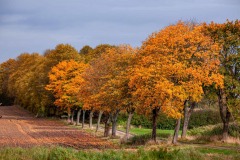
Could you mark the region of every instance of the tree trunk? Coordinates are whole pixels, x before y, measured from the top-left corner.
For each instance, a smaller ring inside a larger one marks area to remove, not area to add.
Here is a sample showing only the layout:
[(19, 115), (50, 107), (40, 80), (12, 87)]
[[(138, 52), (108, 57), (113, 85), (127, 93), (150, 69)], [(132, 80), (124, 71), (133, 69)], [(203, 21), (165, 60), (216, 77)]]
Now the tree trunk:
[(71, 113), (68, 113), (68, 119), (67, 120), (69, 125), (71, 122)]
[(100, 111), (99, 114), (96, 128), (96, 133), (98, 130), (100, 125), (101, 119), (103, 112), (104, 111)]
[(93, 113), (94, 113), (92, 109), (90, 112), (89, 119), (89, 128), (92, 129), (92, 125)]
[(117, 110), (116, 113), (115, 113), (111, 116), (112, 124), (112, 136), (116, 136), (117, 124), (117, 120), (118, 114), (120, 110)]
[(83, 110), (82, 125), (82, 128), (84, 128), (85, 118), (85, 112), (87, 111)]
[(105, 121), (104, 133), (104, 137), (108, 137), (109, 136), (110, 126), (110, 118), (108, 115), (108, 117)]
[(53, 107), (54, 112), (53, 110), (54, 114), (55, 115), (59, 115), (59, 109), (57, 107)]
[(231, 113), (229, 111), (227, 107), (226, 116), (226, 120), (223, 124), (223, 141), (226, 141), (228, 138), (229, 125)]
[(157, 133), (156, 135), (157, 125), (157, 118), (159, 110), (159, 109), (156, 108), (152, 110), (153, 117), (152, 118), (152, 141), (153, 139), (156, 143), (156, 137)]
[(71, 124), (74, 124), (74, 110), (72, 111), (71, 120)]
[(77, 113), (77, 118), (76, 123), (77, 127), (80, 123), (81, 110), (80, 108)]
[(133, 112), (129, 112), (128, 117), (126, 128), (126, 140), (129, 139), (129, 134), (131, 122), (132, 118), (134, 113)]
[(219, 108), (220, 114), (223, 124), (223, 129), (222, 140), (225, 141), (229, 138), (228, 137), (229, 123), (231, 114), (227, 106), (227, 101), (226, 94), (224, 90), (225, 89), (219, 89), (218, 96)]
[(176, 124), (175, 127), (174, 134), (172, 142), (174, 144), (176, 144), (178, 139), (178, 133), (180, 128), (181, 120), (180, 118), (176, 120)]
[(196, 105), (196, 102), (192, 102), (190, 105), (190, 106), (189, 110), (186, 102), (185, 100), (184, 107), (184, 120), (182, 130), (181, 138), (186, 138), (187, 132), (188, 127), (190, 118), (193, 111)]

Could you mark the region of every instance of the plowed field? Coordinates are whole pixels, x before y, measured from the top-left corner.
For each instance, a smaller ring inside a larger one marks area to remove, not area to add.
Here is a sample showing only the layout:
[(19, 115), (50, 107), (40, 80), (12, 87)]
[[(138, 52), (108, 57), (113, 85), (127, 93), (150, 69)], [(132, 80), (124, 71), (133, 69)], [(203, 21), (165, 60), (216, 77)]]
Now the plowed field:
[(2, 118), (0, 118), (0, 147), (8, 146), (11, 147), (24, 147), (41, 146), (56, 145), (67, 146), (76, 148), (80, 149), (95, 148), (113, 148), (112, 144), (106, 141), (96, 137), (90, 135), (82, 131), (65, 125), (60, 121), (40, 118), (36, 118), (28, 112), (21, 108), (16, 106), (0, 106), (0, 115), (2, 115)]

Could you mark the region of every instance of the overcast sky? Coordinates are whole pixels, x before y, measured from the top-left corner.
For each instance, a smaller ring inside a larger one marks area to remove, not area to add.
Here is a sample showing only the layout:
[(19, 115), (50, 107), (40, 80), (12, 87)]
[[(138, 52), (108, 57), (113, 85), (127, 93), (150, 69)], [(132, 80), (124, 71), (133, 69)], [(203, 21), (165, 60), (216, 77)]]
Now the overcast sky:
[(157, 31), (170, 24), (175, 23), (179, 20), (188, 20), (193, 19), (199, 22), (210, 22), (212, 21), (222, 23), (226, 21), (226, 19), (233, 20), (240, 18), (240, 0), (0, 0), (0, 63), (5, 61), (11, 58), (15, 58), (23, 52), (29, 52), (27, 53), (37, 52), (41, 54), (47, 49), (53, 49), (57, 44), (64, 43), (72, 44), (78, 51), (85, 45), (95, 46), (104, 43), (117, 45), (120, 44), (129, 44), (133, 46), (141, 46), (141, 43), (153, 32)]

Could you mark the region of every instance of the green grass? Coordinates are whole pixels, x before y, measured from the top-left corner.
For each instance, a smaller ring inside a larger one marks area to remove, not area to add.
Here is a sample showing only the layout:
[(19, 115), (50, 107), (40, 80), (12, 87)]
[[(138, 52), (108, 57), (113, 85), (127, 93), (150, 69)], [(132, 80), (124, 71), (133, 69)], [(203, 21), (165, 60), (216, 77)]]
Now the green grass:
[[(151, 134), (152, 130), (153, 129), (139, 128), (132, 128), (130, 131), (130, 133), (137, 135)], [(175, 130), (167, 130), (157, 129), (157, 134), (166, 134), (173, 135), (174, 131)], [(181, 131), (178, 133), (181, 134)]]
[(155, 149), (146, 149), (142, 148), (134, 150), (77, 150), (70, 148), (58, 147), (41, 147), (25, 148), (27, 149), (21, 148), (0, 148), (0, 160), (97, 160), (101, 159), (106, 160), (182, 160), (180, 159), (189, 160), (209, 160), (218, 159), (223, 160), (225, 159), (236, 160), (240, 158), (240, 153), (234, 152), (223, 152), (226, 154), (219, 154), (223, 150), (212, 150), (189, 148), (179, 148), (168, 146), (163, 147), (159, 147)]
[[(132, 145), (142, 145), (146, 144), (149, 140), (151, 140), (152, 129), (142, 128), (131, 128), (130, 131), (130, 133), (134, 135), (134, 136), (129, 139), (127, 143), (127, 144)], [(174, 132), (174, 130), (167, 130), (157, 129), (157, 138), (163, 140), (169, 139), (168, 138), (173, 136)], [(124, 129), (120, 127), (118, 127), (118, 129), (124, 131)], [(181, 131), (179, 131), (179, 136), (181, 133)]]
[[(129, 139), (127, 143), (127, 144), (132, 145), (144, 145), (153, 138), (150, 137), (152, 137), (151, 134), (152, 130), (150, 129), (138, 128), (134, 128), (132, 129), (131, 129), (130, 133), (134, 134), (134, 136)], [(170, 136), (171, 138), (174, 132), (173, 130), (164, 130), (158, 129), (157, 132), (157, 139), (162, 140), (167, 140)], [(182, 132), (178, 133), (181, 134), (181, 133)]]
[(240, 152), (236, 150), (224, 149), (210, 148), (202, 148), (198, 149), (201, 153), (206, 154), (216, 154), (231, 155), (235, 155), (240, 153)]

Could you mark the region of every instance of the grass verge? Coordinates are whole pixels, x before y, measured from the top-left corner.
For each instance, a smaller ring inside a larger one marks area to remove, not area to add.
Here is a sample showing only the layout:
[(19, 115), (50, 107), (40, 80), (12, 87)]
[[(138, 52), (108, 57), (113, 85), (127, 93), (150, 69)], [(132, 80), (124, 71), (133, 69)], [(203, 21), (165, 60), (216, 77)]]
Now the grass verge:
[(20, 160), (18, 159), (25, 160), (97, 160), (101, 159), (106, 160), (162, 160), (160, 159), (167, 160), (177, 160), (181, 159), (188, 160), (209, 160), (218, 159), (223, 160), (225, 159), (236, 160), (240, 158), (240, 153), (233, 152), (229, 152), (221, 155), (222, 151), (212, 150), (204, 150), (191, 148), (185, 149), (170, 147), (160, 147), (156, 149), (146, 150), (142, 148), (133, 151), (131, 150), (104, 150), (106, 151), (100, 150), (90, 150), (78, 151), (71, 148), (55, 147), (36, 147), (28, 149), (18, 148), (0, 148), (0, 159), (3, 160)]
[(198, 149), (201, 153), (206, 154), (214, 154), (229, 155), (235, 155), (239, 154), (239, 151), (236, 150), (224, 149), (208, 148), (200, 148)]

